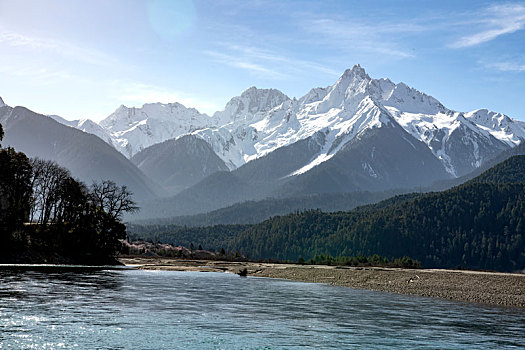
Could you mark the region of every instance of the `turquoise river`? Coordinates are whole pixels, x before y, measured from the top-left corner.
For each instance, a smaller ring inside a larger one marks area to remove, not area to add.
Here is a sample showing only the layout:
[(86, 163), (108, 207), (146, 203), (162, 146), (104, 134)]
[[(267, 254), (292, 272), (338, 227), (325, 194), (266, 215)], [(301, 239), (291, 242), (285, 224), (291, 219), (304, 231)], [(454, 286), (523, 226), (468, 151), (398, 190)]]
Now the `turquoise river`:
[(122, 270), (0, 268), (0, 349), (385, 349), (525, 349), (525, 310), (464, 303), (331, 286), (252, 277), (244, 278), (232, 274), (218, 273)]

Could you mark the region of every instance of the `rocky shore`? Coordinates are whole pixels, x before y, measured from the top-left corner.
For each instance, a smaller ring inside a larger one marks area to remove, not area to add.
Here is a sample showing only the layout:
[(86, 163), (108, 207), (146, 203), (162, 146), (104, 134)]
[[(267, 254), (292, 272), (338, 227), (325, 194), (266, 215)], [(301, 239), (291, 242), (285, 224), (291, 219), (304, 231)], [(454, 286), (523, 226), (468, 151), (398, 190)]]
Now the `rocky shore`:
[(439, 298), (458, 301), (481, 303), (512, 307), (520, 307), (525, 308), (525, 274), (519, 274), (457, 270), (417, 269), (412, 269), (308, 265), (242, 262), (235, 262), (200, 260), (187, 260), (153, 257), (127, 257), (119, 259), (122, 263), (139, 269), (150, 270), (194, 271), (239, 273), (246, 268), (248, 276), (278, 278), (304, 282), (325, 283), (339, 286), (388, 292)]

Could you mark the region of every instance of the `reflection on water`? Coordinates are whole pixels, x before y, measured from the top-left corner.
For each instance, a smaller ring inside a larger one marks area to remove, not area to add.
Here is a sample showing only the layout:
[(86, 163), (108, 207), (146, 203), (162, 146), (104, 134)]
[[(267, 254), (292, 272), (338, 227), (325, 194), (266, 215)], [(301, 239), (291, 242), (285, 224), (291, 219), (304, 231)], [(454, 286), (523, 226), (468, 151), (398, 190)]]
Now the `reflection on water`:
[(525, 348), (525, 310), (459, 303), (328, 286), (258, 278), (240, 278), (234, 274), (121, 270), (113, 271), (24, 271), (0, 270), (0, 348), (9, 348), (156, 349), (196, 349), (325, 348), (440, 348), (444, 349), (471, 348)]

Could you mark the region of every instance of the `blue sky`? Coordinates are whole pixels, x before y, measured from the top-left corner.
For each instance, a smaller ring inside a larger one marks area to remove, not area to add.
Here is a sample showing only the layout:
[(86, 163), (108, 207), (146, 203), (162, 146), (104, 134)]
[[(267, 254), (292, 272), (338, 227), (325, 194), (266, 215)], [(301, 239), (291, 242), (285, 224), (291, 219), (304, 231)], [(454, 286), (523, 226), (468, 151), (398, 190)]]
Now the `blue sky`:
[(332, 85), (345, 69), (360, 63), (372, 78), (389, 78), (397, 83), (401, 81), (436, 98), (449, 108), (462, 111), (485, 107), (525, 121), (525, 1), (504, 2), (494, 1), (257, 1), (209, 0), (205, 1), (65, 0), (0, 0), (0, 95), (8, 105), (23, 105), (40, 113), (57, 114), (67, 119), (88, 118), (99, 120), (113, 112), (121, 104), (138, 107), (147, 102), (178, 102), (210, 114), (223, 108), (227, 101), (249, 87), (277, 88), (291, 97), (300, 97), (314, 87)]

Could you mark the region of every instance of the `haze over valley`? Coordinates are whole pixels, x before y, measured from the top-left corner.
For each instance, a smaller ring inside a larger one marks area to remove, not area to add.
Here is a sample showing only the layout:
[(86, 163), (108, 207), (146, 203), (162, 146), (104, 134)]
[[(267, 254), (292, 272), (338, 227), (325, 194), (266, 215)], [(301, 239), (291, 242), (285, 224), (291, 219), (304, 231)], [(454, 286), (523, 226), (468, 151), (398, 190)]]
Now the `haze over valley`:
[(159, 349), (344, 349), (348, 348), (467, 349), (525, 348), (525, 0), (401, 1), (221, 0), (0, 0), (0, 348)]
[[(485, 165), (500, 154), (516, 148), (525, 138), (525, 123), (502, 114), (484, 109), (462, 112), (450, 110), (436, 99), (402, 83), (395, 83), (387, 78), (372, 79), (359, 64), (345, 70), (333, 85), (313, 88), (301, 98), (289, 97), (275, 89), (261, 89), (251, 87), (229, 101), (223, 110), (210, 116), (176, 102), (146, 104), (140, 108), (121, 106), (99, 123), (89, 120), (69, 121), (55, 115), (45, 116), (21, 107), (13, 108), (3, 103), (0, 109), (0, 120), (6, 131), (5, 143), (31, 156), (53, 160), (71, 170), (74, 176), (88, 183), (107, 178), (130, 188), (141, 205), (142, 211), (132, 219), (164, 218), (204, 213), (247, 201), (292, 198), (303, 203), (305, 196), (359, 192), (386, 193), (375, 198), (386, 198), (387, 194), (426, 190), (437, 184), (464, 177)], [(334, 210), (345, 210), (374, 201), (365, 193), (360, 201), (341, 202)], [(323, 207), (323, 202), (314, 200), (300, 209)]]

